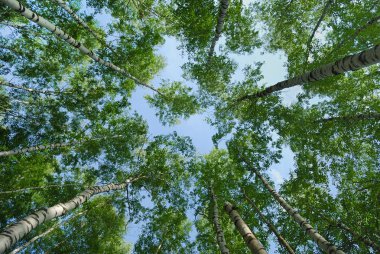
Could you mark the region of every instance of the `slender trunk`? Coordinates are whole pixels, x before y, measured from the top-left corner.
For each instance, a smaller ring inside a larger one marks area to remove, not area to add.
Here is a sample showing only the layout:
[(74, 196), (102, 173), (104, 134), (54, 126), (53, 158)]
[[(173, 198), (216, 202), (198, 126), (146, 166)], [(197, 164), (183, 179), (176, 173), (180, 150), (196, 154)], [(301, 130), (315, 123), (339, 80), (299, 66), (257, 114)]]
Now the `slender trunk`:
[(329, 254), (344, 254), (344, 252), (338, 249), (334, 245), (329, 242), (314, 229), (297, 211), (293, 208), (274, 190), (260, 173), (256, 169), (252, 168), (251, 169), (262, 182), (266, 188), (272, 195), (275, 199), (287, 212), (305, 231), (318, 245), (322, 250)]
[(15, 193), (22, 192), (30, 190), (36, 190), (52, 188), (62, 188), (68, 186), (79, 186), (79, 184), (64, 184), (58, 185), (60, 184), (57, 184), (53, 185), (49, 185), (37, 187), (31, 187), (14, 190), (8, 191), (0, 191), (0, 195), (3, 194), (11, 194)]
[(224, 207), (225, 211), (227, 212), (230, 217), (230, 218), (235, 225), (251, 252), (255, 254), (267, 254), (267, 253), (260, 241), (258, 240), (246, 224), (242, 219), (239, 214), (232, 205), (231, 203), (227, 202), (225, 202)]
[(308, 60), (309, 53), (311, 49), (311, 44), (316, 32), (320, 25), (326, 15), (329, 8), (333, 1), (334, 0), (328, 0), (324, 7), (322, 11), (322, 13), (319, 19), (310, 36), (308, 40), (306, 46), (307, 44), (306, 53), (306, 62), (307, 64)]
[(210, 192), (212, 208), (212, 213), (214, 228), (216, 233), (217, 241), (220, 251), (223, 254), (229, 254), (230, 252), (227, 246), (225, 239), (223, 230), (220, 223), (219, 218), (218, 207), (217, 198), (214, 192), (212, 187), (210, 187)]
[(323, 123), (335, 121), (353, 121), (372, 120), (380, 120), (380, 113), (374, 112), (369, 113), (361, 114), (349, 116), (342, 116), (332, 117), (321, 119), (314, 122), (316, 122)]
[(364, 30), (370, 26), (374, 24), (378, 21), (380, 20), (380, 16), (377, 16), (371, 19), (364, 25), (360, 27), (355, 31), (353, 35), (346, 40), (344, 40), (344, 39), (340, 41), (333, 51), (334, 51), (341, 48), (346, 41), (350, 41), (353, 42), (356, 37)]
[(94, 141), (95, 140), (110, 139), (122, 137), (122, 135), (116, 135), (114, 136), (108, 137), (92, 138), (75, 141), (68, 142), (64, 143), (57, 143), (46, 145), (41, 145), (30, 147), (20, 149), (16, 149), (8, 151), (0, 151), (0, 157), (10, 156), (13, 155), (30, 152), (43, 150), (46, 149), (52, 149), (57, 148), (66, 147), (78, 144), (85, 141), (90, 140)]
[(364, 244), (372, 248), (380, 253), (380, 246), (371, 240), (367, 237), (363, 236), (352, 229), (340, 221), (337, 221), (321, 215), (322, 218), (331, 224), (336, 226), (341, 229), (348, 232), (355, 238), (358, 240), (362, 241)]
[(98, 56), (92, 51), (79, 42), (59, 28), (47, 20), (33, 12), (24, 6), (16, 0), (0, 0), (3, 3), (12, 9), (19, 12), (23, 16), (36, 23), (42, 27), (47, 29), (57, 36), (65, 41), (72, 46), (78, 49), (79, 51), (88, 56), (97, 62), (118, 72), (122, 74), (127, 78), (131, 79), (137, 84), (144, 86), (156, 92), (161, 95), (162, 95), (158, 90), (151, 86), (142, 82), (127, 72), (126, 70), (119, 67), (110, 62), (104, 60)]
[(65, 147), (78, 143), (76, 142), (71, 142), (69, 143), (58, 143), (46, 145), (41, 145), (30, 147), (19, 149), (12, 150), (6, 151), (1, 151), (0, 153), (0, 157), (2, 157), (20, 154), (31, 152), (38, 151), (46, 149), (51, 149)]
[(21, 29), (26, 27), (26, 25), (21, 25), (10, 22), (2, 21), (1, 23), (0, 21), (0, 25), (3, 25), (11, 27), (18, 29)]
[(95, 31), (88, 26), (86, 22), (77, 15), (64, 1), (60, 0), (52, 0), (54, 1), (62, 8), (78, 23), (94, 36), (98, 42), (109, 49), (113, 52), (114, 52), (112, 48), (106, 43), (105, 39), (101, 38)]
[(83, 214), (83, 212), (82, 212), (73, 216), (66, 220), (56, 224), (49, 229), (47, 230), (43, 233), (34, 237), (19, 247), (10, 252), (9, 254), (14, 254), (18, 253), (26, 248), (30, 245), (32, 244), (39, 239), (47, 235), (62, 225), (78, 216)]
[(268, 220), (252, 200), (248, 197), (244, 191), (243, 189), (242, 191), (245, 198), (254, 210), (258, 213), (260, 218), (268, 227), (276, 236), (281, 246), (282, 245), (289, 253), (294, 254), (295, 254), (295, 251), (293, 249), (280, 233), (278, 231), (274, 225)]
[(220, 0), (219, 12), (218, 16), (217, 23), (215, 30), (215, 35), (213, 39), (208, 53), (208, 57), (211, 58), (214, 53), (215, 48), (216, 44), (219, 39), (221, 35), (224, 24), (225, 16), (226, 18), (227, 11), (229, 4), (229, 0)]
[(3, 80), (0, 79), (0, 85), (9, 87), (11, 88), (23, 90), (32, 93), (38, 93), (48, 95), (50, 95), (62, 93), (63, 92), (56, 92), (52, 91), (40, 90), (29, 88), (24, 87), (19, 85), (16, 85), (10, 82)]
[(159, 245), (156, 250), (155, 253), (155, 254), (159, 254), (159, 253), (161, 249), (163, 244), (162, 241), (159, 243)]
[(380, 62), (380, 45), (377, 45), (372, 48), (363, 51), (359, 53), (347, 56), (335, 62), (323, 65), (311, 71), (287, 80), (282, 81), (275, 84), (264, 89), (263, 91), (252, 94), (249, 94), (241, 97), (236, 100), (238, 102), (245, 100), (261, 98), (278, 91), (291, 87), (308, 83), (319, 81), (329, 77), (337, 75), (350, 71), (354, 71)]
[(142, 177), (138, 177), (136, 178), (128, 179), (126, 182), (118, 184), (111, 183), (111, 184), (100, 186), (94, 186), (87, 189), (72, 199), (64, 203), (60, 203), (48, 208), (43, 209), (35, 212), (12, 225), (8, 227), (2, 232), (0, 234), (0, 253), (3, 253), (20, 240), (32, 230), (43, 223), (59, 217), (75, 209), (95, 195), (102, 193), (102, 194), (111, 191), (120, 190), (124, 190), (130, 183), (135, 181)]

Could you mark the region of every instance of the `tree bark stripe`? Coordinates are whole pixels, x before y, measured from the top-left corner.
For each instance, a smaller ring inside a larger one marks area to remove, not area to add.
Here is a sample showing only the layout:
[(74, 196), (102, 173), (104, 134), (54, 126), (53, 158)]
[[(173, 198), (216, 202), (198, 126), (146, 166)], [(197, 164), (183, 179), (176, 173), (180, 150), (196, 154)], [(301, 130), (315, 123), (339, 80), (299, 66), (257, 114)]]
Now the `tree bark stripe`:
[[(0, 234), (0, 254), (3, 253), (20, 240), (32, 230), (45, 222), (61, 216), (72, 210), (76, 208), (86, 201), (91, 197), (97, 194), (107, 192), (114, 190), (118, 190), (125, 189), (129, 183), (133, 182), (143, 177), (142, 176), (130, 179), (123, 183), (117, 184), (110, 184), (102, 186), (95, 186), (96, 191), (94, 188), (90, 188), (82, 192), (77, 196), (70, 200), (64, 203), (60, 203), (48, 208), (39, 210), (29, 215), (12, 225), (5, 229)], [(79, 197), (82, 196), (86, 198), (82, 201)], [(78, 203), (74, 202), (75, 200), (79, 200)], [(30, 224), (32, 225), (32, 228), (29, 228)], [(24, 222), (28, 220), (28, 223)]]
[(263, 246), (240, 216), (238, 212), (236, 210), (232, 205), (231, 203), (227, 202), (225, 202), (224, 206), (225, 212), (229, 215), (231, 220), (235, 225), (240, 234), (243, 238), (244, 241), (249, 249), (250, 249), (251, 253), (258, 254), (267, 254), (267, 253)]
[(363, 51), (359, 53), (347, 56), (335, 62), (323, 65), (311, 71), (295, 77), (290, 79), (279, 82), (274, 85), (270, 86), (259, 92), (252, 94), (245, 95), (241, 97), (236, 100), (238, 102), (246, 100), (255, 99), (261, 98), (269, 95), (275, 92), (298, 85), (302, 85), (306, 83), (311, 83), (325, 79), (325, 78), (337, 75), (342, 74), (349, 71), (354, 71), (380, 62), (380, 45), (377, 45), (369, 49)]
[[(344, 254), (344, 252), (340, 250), (335, 246), (329, 242), (314, 229), (308, 222), (279, 195), (269, 184), (263, 176), (254, 168), (250, 168), (262, 182), (267, 189), (272, 195), (280, 204), (287, 212), (305, 231), (318, 245), (323, 251), (329, 254)], [(248, 163), (243, 159), (243, 160), (248, 166)]]
[(0, 0), (3, 3), (12, 9), (21, 13), (21, 15), (36, 23), (40, 26), (47, 29), (59, 37), (65, 40), (69, 44), (88, 56), (97, 62), (114, 70), (122, 74), (127, 78), (133, 80), (136, 84), (144, 86), (156, 92), (161, 95), (162, 95), (158, 90), (151, 86), (142, 82), (130, 74), (125, 70), (117, 66), (110, 62), (108, 62), (97, 56), (94, 52), (90, 50), (82, 44), (78, 42), (72, 37), (68, 35), (65, 35), (65, 32), (47, 20), (40, 16), (37, 21), (32, 18), (35, 13), (27, 8), (26, 8), (20, 3), (16, 0)]

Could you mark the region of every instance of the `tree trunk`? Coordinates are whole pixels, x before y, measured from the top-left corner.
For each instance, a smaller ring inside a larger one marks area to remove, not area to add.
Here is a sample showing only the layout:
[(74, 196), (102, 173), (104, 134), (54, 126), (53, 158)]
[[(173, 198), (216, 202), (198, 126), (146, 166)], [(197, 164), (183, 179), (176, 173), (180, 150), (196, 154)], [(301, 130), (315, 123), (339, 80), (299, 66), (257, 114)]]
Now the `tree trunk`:
[(141, 178), (141, 177), (132, 178), (123, 183), (117, 184), (112, 183), (107, 185), (99, 186), (94, 186), (87, 189), (72, 199), (64, 203), (60, 203), (48, 208), (43, 209), (35, 212), (12, 225), (8, 227), (2, 232), (0, 234), (0, 253), (3, 253), (16, 243), (19, 241), (33, 229), (42, 224), (55, 218), (57, 218), (76, 208), (88, 200), (93, 196), (97, 194), (109, 192), (109, 191), (122, 190), (126, 188), (129, 184)]
[(380, 113), (374, 112), (370, 112), (372, 113), (367, 113), (349, 116), (343, 116), (331, 117), (318, 120), (316, 122), (324, 123), (334, 121), (353, 121), (372, 120), (380, 120)]
[(58, 143), (46, 145), (41, 145), (19, 149), (12, 150), (8, 151), (1, 151), (0, 153), (0, 157), (2, 157), (20, 154), (29, 152), (38, 151), (46, 149), (51, 149), (63, 147), (66, 147), (74, 144), (78, 142), (72, 142), (70, 143)]
[(267, 253), (260, 241), (258, 240), (246, 224), (242, 219), (231, 203), (227, 202), (225, 202), (224, 207), (225, 210), (228, 214), (246, 243), (251, 252), (255, 254), (267, 254)]
[[(19, 149), (12, 150), (8, 151), (0, 151), (0, 157), (10, 156), (13, 155), (30, 152), (43, 150), (46, 149), (50, 149), (64, 147), (75, 145), (80, 143), (83, 142), (87, 141), (85, 138), (84, 140), (74, 141), (63, 143), (58, 143), (46, 145), (41, 145)], [(94, 140), (109, 139), (118, 138), (123, 136), (121, 135), (113, 135), (115, 136), (107, 137), (93, 138), (87, 139), (94, 141)]]
[(359, 53), (347, 56), (335, 62), (323, 65), (311, 71), (287, 80), (282, 81), (275, 84), (264, 89), (263, 91), (252, 94), (249, 94), (241, 97), (236, 100), (238, 102), (245, 100), (261, 98), (278, 91), (291, 87), (308, 83), (319, 81), (329, 77), (341, 74), (349, 71), (353, 71), (375, 64), (380, 62), (380, 45), (377, 45), (372, 48), (363, 51)]
[(32, 93), (38, 93), (47, 95), (51, 95), (65, 93), (69, 93), (67, 92), (63, 92), (59, 91), (59, 92), (52, 91), (40, 90), (29, 88), (24, 87), (19, 85), (16, 85), (7, 81), (3, 80), (0, 79), (0, 85), (9, 87), (11, 88), (23, 90)]
[(18, 253), (23, 250), (36, 241), (41, 238), (47, 235), (54, 230), (64, 224), (68, 221), (78, 216), (83, 214), (83, 212), (82, 212), (73, 216), (66, 220), (56, 224), (49, 229), (47, 230), (43, 233), (34, 237), (19, 247), (10, 252), (9, 254), (14, 254)]
[(20, 12), (21, 15), (36, 23), (42, 27), (47, 29), (57, 36), (65, 41), (69, 44), (88, 56), (97, 62), (118, 72), (122, 74), (127, 78), (131, 79), (137, 84), (144, 86), (156, 92), (161, 95), (162, 95), (158, 90), (151, 86), (142, 82), (133, 76), (129, 74), (126, 70), (122, 69), (110, 62), (104, 60), (98, 56), (92, 51), (79, 42), (59, 28), (47, 20), (33, 12), (24, 6), (16, 0), (0, 0), (3, 3), (14, 10)]
[(46, 189), (51, 188), (62, 188), (68, 186), (79, 186), (79, 184), (53, 184), (55, 185), (50, 185), (35, 187), (31, 187), (14, 190), (8, 191), (0, 191), (0, 195), (3, 194), (10, 194), (32, 190)]
[(289, 253), (294, 254), (295, 254), (295, 251), (293, 249), (280, 233), (278, 231), (274, 225), (268, 220), (252, 200), (248, 197), (244, 191), (243, 189), (242, 191), (245, 198), (252, 207), (259, 215), (260, 218), (268, 227), (276, 236), (279, 242)]
[(308, 58), (311, 47), (311, 44), (316, 32), (324, 18), (327, 13), (328, 10), (333, 1), (334, 0), (327, 0), (327, 2), (324, 7), (322, 11), (322, 13), (317, 23), (312, 32), (312, 33), (309, 38), (306, 45), (307, 45), (306, 50), (306, 63), (308, 62)]
[(230, 253), (226, 243), (223, 230), (220, 223), (219, 218), (218, 207), (217, 198), (211, 186), (210, 188), (210, 192), (212, 208), (212, 214), (214, 227), (216, 232), (217, 242), (220, 250), (222, 254), (228, 254)]
[(322, 218), (331, 224), (336, 226), (341, 229), (348, 232), (355, 238), (361, 241), (368, 246), (380, 253), (380, 246), (371, 240), (366, 237), (361, 235), (340, 221), (333, 220), (322, 215), (321, 216)]
[(215, 35), (213, 39), (208, 53), (208, 57), (211, 58), (214, 53), (215, 48), (216, 44), (220, 37), (223, 29), (225, 17), (226, 17), (227, 11), (229, 4), (229, 0), (220, 0), (219, 12), (218, 16), (217, 23), (215, 30)]
[(99, 36), (95, 31), (88, 26), (86, 22), (77, 15), (64, 1), (60, 0), (54, 0), (57, 4), (63, 8), (72, 18), (89, 32), (96, 38), (96, 40), (104, 46), (111, 50), (111, 51), (115, 53), (112, 48), (108, 45), (107, 45), (106, 41)]
[(329, 254), (344, 254), (344, 252), (338, 249), (334, 245), (329, 242), (314, 229), (308, 222), (279, 195), (269, 184), (261, 174), (255, 169), (251, 168), (251, 169), (262, 182), (266, 188), (272, 195), (287, 212), (305, 231), (318, 245), (322, 250)]

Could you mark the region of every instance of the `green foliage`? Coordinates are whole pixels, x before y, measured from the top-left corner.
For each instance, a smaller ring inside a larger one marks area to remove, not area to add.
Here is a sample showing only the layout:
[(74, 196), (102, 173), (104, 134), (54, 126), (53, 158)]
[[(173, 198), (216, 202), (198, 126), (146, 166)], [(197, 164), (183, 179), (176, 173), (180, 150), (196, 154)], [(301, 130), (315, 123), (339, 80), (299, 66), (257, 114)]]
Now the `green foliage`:
[[(261, 181), (253, 176), (253, 170), (258, 170), (268, 179), (268, 171), (280, 162), (285, 146), (295, 155), (289, 178), (277, 186), (281, 195), (327, 239), (347, 253), (377, 253), (361, 241), (360, 236), (378, 243), (380, 210), (379, 203), (380, 133), (378, 128), (380, 112), (378, 65), (304, 85), (295, 102), (289, 103), (282, 94), (274, 93), (251, 100), (237, 101), (242, 96), (259, 92), (269, 85), (261, 71), (264, 63), (253, 62), (244, 67), (240, 65), (240, 55), (282, 51), (286, 56), (285, 64), (291, 77), (378, 44), (380, 31), (378, 2), (369, 0), (357, 1), (256, 1), (248, 5), (238, 0), (230, 0), (222, 32), (213, 56), (208, 56), (209, 47), (215, 35), (220, 3), (216, 1), (150, 0), (128, 1), (73, 0), (66, 2), (101, 39), (97, 39), (54, 2), (29, 0), (23, 4), (65, 31), (102, 58), (122, 68), (142, 82), (149, 84), (164, 67), (164, 60), (157, 50), (168, 36), (175, 37), (188, 59), (182, 67), (186, 81), (192, 81), (192, 87), (176, 81), (163, 79), (157, 93), (145, 97), (149, 104), (156, 109), (156, 115), (164, 125), (172, 125), (201, 112), (209, 112), (207, 121), (216, 131), (213, 141), (216, 148), (206, 155), (197, 154), (190, 138), (173, 133), (151, 137), (144, 117), (131, 110), (131, 97), (137, 84), (121, 73), (93, 61), (60, 39), (0, 4), (0, 78), (14, 86), (0, 85), (0, 151), (7, 151), (52, 144), (70, 143), (64, 147), (37, 150), (0, 158), (0, 228), (4, 227), (39, 209), (69, 200), (90, 186), (112, 182), (120, 183), (137, 178), (125, 190), (100, 195), (63, 217), (40, 226), (20, 242), (18, 247), (53, 227), (53, 231), (29, 246), (23, 253), (192, 253), (219, 253), (212, 215), (215, 205), (230, 253), (248, 253), (248, 249), (223, 208), (224, 201), (234, 203), (243, 219), (267, 249), (274, 246), (270, 232), (243, 195), (244, 191), (298, 253), (323, 253), (275, 201)], [(133, 248), (124, 237), (127, 223), (137, 223), (142, 232)], [(343, 224), (355, 231), (358, 236), (341, 226)], [(277, 247), (278, 253), (287, 253), (282, 247)]]
[(201, 106), (198, 104), (196, 96), (191, 94), (192, 88), (185, 86), (179, 82), (173, 82), (163, 81), (161, 85), (159, 90), (163, 95), (157, 94), (153, 96), (146, 96), (148, 103), (153, 107), (157, 108), (158, 110), (156, 114), (164, 125), (166, 124), (170, 125), (179, 124), (179, 117), (187, 119), (192, 115), (198, 112)]

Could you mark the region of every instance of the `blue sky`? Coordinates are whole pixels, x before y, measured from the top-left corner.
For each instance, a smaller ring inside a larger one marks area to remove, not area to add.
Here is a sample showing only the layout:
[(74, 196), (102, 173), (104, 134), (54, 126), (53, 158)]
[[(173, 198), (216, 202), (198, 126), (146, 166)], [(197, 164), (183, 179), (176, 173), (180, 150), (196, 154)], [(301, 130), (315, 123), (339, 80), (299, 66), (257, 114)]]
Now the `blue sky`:
[[(156, 109), (150, 107), (144, 98), (144, 95), (152, 93), (144, 88), (138, 87), (132, 97), (132, 107), (146, 120), (149, 125), (149, 131), (151, 135), (168, 134), (176, 131), (179, 135), (190, 136), (199, 154), (208, 154), (214, 147), (211, 138), (213, 134), (217, 131), (205, 122), (205, 114), (195, 115), (186, 120), (182, 120), (178, 125), (172, 126), (163, 126), (155, 115)], [(240, 80), (244, 78), (242, 71), (243, 67), (254, 62), (264, 62), (262, 69), (264, 77), (262, 84), (271, 85), (286, 78), (287, 73), (284, 65), (286, 58), (283, 54), (279, 53), (273, 54), (260, 54), (262, 50), (257, 50), (253, 55), (233, 55), (232, 57), (239, 65), (238, 69), (234, 76), (234, 80)], [(165, 58), (166, 66), (151, 83), (157, 88), (161, 79), (168, 79), (172, 81), (183, 81), (189, 86), (194, 87), (194, 84), (190, 84), (182, 78), (182, 73), (181, 66), (187, 61), (187, 57), (182, 55), (181, 50), (178, 50), (179, 42), (173, 38), (166, 38), (166, 42), (158, 49), (158, 53)], [(294, 166), (293, 155), (289, 147), (283, 147), (283, 157), (278, 164), (272, 165), (269, 170), (269, 175), (275, 183), (277, 188), (283, 181), (289, 177), (290, 171)], [(128, 226), (128, 231), (125, 237), (127, 241), (133, 243), (137, 240), (141, 230), (141, 224), (132, 224)], [(281, 95), (285, 104), (290, 104), (295, 101), (297, 95), (302, 89), (298, 87), (287, 89)], [(274, 252), (273, 240), (269, 252), (270, 254)]]

